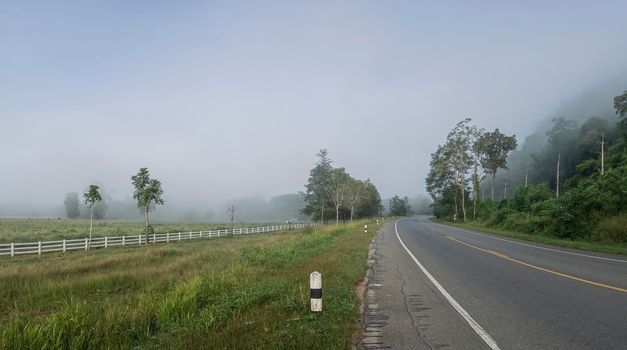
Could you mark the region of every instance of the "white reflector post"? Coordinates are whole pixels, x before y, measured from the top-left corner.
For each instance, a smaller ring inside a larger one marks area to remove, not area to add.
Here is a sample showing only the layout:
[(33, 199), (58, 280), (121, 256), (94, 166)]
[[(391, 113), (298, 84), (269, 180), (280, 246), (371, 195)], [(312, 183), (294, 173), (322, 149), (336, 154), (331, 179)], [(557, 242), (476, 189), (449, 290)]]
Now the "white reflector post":
[(364, 226), (364, 231), (367, 235), (368, 229), (368, 227), (366, 223)]
[(316, 271), (315, 271), (310, 274), (310, 283), (311, 305), (311, 312), (322, 312), (322, 288), (321, 273)]

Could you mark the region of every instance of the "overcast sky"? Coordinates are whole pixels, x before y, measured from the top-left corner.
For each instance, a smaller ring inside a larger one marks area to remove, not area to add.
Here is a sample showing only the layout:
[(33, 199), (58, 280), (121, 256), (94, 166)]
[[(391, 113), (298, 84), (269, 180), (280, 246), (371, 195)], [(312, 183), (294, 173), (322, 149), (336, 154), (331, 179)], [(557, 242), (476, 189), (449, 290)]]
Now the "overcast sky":
[(40, 1), (0, 1), (0, 203), (34, 202), (43, 205), (60, 204), (68, 191), (81, 191), (92, 182), (102, 183), (120, 199), (133, 192), (128, 178), (145, 165), (163, 184), (169, 203), (216, 201), (255, 194), (267, 197), (302, 190), (319, 148), (327, 148), (336, 166), (344, 166), (356, 178), (371, 178), (384, 196), (424, 194), (424, 178), (428, 170), (429, 155), (457, 121), (471, 116), (479, 125), (525, 136), (564, 100), (599, 82), (625, 72), (627, 57), (626, 1), (431, 1), (254, 1), (122, 1)]

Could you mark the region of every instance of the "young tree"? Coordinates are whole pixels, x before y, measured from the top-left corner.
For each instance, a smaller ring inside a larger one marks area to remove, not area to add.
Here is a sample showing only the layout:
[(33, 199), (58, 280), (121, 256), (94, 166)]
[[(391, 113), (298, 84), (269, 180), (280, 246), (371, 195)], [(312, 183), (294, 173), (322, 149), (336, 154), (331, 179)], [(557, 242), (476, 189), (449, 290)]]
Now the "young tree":
[(517, 148), (517, 142), (514, 135), (508, 136), (501, 133), (498, 128), (493, 132), (489, 132), (485, 133), (479, 138), (477, 147), (479, 152), (481, 153), (481, 163), (483, 168), (487, 173), (492, 175), (491, 197), (494, 202), (494, 195), (496, 179), (496, 175), (498, 168), (507, 169), (507, 157), (508, 153)]
[(71, 219), (75, 219), (79, 217), (80, 216), (79, 201), (78, 193), (74, 192), (72, 192), (67, 194), (65, 199), (63, 203), (65, 208), (67, 218)]
[(364, 198), (365, 192), (365, 185), (363, 181), (357, 180), (351, 180), (346, 184), (346, 190), (347, 204), (350, 211), (350, 219), (352, 222), (355, 216), (356, 216), (357, 210), (361, 202)]
[(92, 239), (93, 221), (93, 213), (94, 205), (98, 202), (102, 200), (101, 195), (99, 191), (99, 186), (95, 185), (90, 185), (88, 191), (83, 194), (84, 202), (90, 210), (90, 224), (89, 239), (89, 243), (88, 247), (90, 248)]
[(339, 222), (339, 214), (340, 208), (344, 205), (347, 198), (347, 186), (351, 179), (349, 175), (346, 172), (344, 168), (334, 168), (331, 172), (330, 180), (327, 186), (326, 185), (328, 197), (334, 205), (336, 217), (336, 224), (340, 223)]
[(233, 234), (234, 224), (234, 219), (236, 210), (236, 206), (234, 205), (231, 205), (227, 206), (227, 214), (230, 220), (231, 226), (231, 231)]
[(444, 147), (447, 161), (452, 171), (454, 183), (458, 189), (460, 194), (463, 217), (464, 223), (467, 217), (465, 204), (467, 175), (472, 165), (472, 157), (471, 153), (472, 143), (472, 139), (471, 135), (475, 132), (476, 127), (470, 125), (471, 118), (466, 118), (455, 126), (447, 136), (447, 142)]
[(312, 216), (314, 220), (318, 219), (324, 223), (325, 210), (329, 206), (325, 205), (329, 202), (328, 192), (327, 188), (330, 182), (331, 172), (333, 169), (331, 165), (333, 163), (328, 156), (328, 151), (325, 149), (321, 149), (316, 155), (319, 159), (315, 166), (310, 172), (308, 183), (305, 185), (306, 191), (304, 196), (306, 204), (302, 211), (304, 214)]
[(163, 192), (160, 181), (156, 179), (151, 179), (147, 168), (140, 168), (137, 174), (131, 177), (132, 183), (135, 188), (133, 198), (137, 200), (138, 207), (144, 210), (145, 225), (146, 241), (149, 242), (148, 235), (151, 231), (149, 223), (148, 212), (156, 205), (163, 205), (164, 201), (162, 198)]
[(476, 220), (477, 210), (477, 202), (479, 198), (479, 194), (481, 190), (480, 186), (481, 182), (481, 176), (479, 172), (481, 165), (481, 152), (479, 146), (479, 140), (484, 133), (484, 129), (478, 129), (477, 127), (473, 126), (469, 131), (471, 150), (470, 154), (471, 156), (470, 160), (472, 171), (471, 177), (471, 181), (473, 186), (473, 220)]

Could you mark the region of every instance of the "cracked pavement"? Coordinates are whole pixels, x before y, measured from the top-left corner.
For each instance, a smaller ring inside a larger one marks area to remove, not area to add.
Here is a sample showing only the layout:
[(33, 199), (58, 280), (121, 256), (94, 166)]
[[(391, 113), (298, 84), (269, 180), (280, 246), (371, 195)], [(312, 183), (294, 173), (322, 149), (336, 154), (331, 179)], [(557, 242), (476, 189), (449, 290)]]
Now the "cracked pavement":
[(358, 349), (440, 349), (444, 348), (483, 349), (488, 348), (468, 325), (431, 284), (409, 257), (395, 237), (393, 222), (384, 225), (377, 233), (370, 254), (361, 324), (363, 332), (357, 345)]

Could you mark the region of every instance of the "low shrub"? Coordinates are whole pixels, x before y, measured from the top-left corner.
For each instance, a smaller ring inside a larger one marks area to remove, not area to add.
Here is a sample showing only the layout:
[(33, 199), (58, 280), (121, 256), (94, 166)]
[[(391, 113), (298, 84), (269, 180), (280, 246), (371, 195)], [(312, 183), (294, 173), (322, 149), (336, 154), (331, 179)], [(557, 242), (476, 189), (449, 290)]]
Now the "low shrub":
[(595, 235), (597, 239), (603, 242), (610, 243), (618, 244), (623, 243), (627, 243), (627, 213), (622, 213), (624, 214), (604, 219), (600, 221), (595, 230)]
[(533, 215), (525, 213), (515, 212), (509, 214), (504, 220), (500, 226), (509, 230), (521, 232), (531, 234), (540, 234), (544, 232), (550, 224), (550, 219), (547, 217)]

